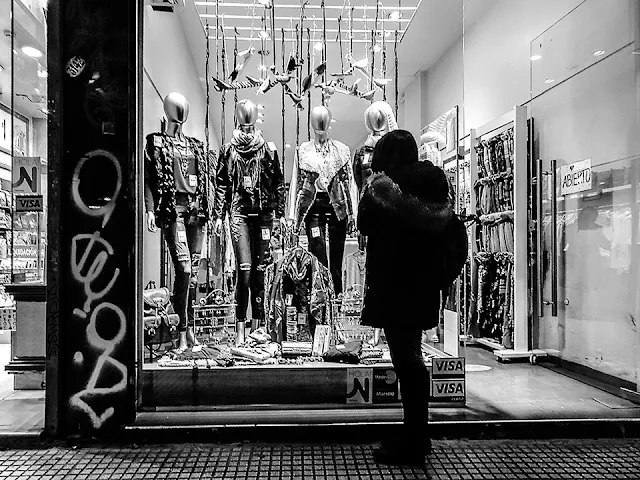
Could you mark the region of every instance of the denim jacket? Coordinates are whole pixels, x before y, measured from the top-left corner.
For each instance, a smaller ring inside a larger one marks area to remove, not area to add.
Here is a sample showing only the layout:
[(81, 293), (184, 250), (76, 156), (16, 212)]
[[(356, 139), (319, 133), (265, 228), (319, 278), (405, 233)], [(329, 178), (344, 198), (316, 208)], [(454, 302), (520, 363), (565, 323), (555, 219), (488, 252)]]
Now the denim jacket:
[(288, 216), (295, 221), (295, 226), (298, 230), (303, 222), (317, 195), (316, 181), (321, 174), (325, 176), (328, 181), (327, 189), (331, 203), (338, 219), (342, 220), (349, 218), (356, 220), (357, 212), (358, 195), (350, 160), (350, 150), (345, 144), (334, 140), (329, 140), (329, 153), (324, 161), (319, 161), (318, 154), (315, 149), (314, 141), (303, 142), (298, 149), (297, 156), (294, 166), (289, 193), (288, 208)]

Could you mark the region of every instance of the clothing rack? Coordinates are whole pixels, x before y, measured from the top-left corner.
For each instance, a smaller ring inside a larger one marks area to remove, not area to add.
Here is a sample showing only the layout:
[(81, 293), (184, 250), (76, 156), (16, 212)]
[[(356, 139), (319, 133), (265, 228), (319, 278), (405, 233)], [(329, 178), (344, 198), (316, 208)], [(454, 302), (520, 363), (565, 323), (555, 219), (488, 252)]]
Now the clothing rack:
[(499, 360), (529, 358), (532, 362), (538, 357), (545, 356), (547, 352), (531, 349), (529, 330), (528, 240), (529, 138), (528, 114), (526, 106), (516, 106), (512, 111), (482, 126), (470, 130), (469, 138), (470, 146), (469, 152), (472, 185), (471, 204), (477, 209), (478, 225), (472, 232), (472, 303), (467, 320), (467, 330), (479, 334), (478, 343), (493, 349)]

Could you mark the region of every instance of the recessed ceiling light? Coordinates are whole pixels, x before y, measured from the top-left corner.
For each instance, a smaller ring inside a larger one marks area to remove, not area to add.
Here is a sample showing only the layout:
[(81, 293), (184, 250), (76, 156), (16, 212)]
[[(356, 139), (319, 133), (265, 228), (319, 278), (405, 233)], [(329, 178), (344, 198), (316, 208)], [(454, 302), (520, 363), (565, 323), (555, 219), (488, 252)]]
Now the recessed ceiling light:
[(318, 51), (322, 51), (323, 50), (323, 46), (322, 42), (317, 42), (314, 46), (314, 50)]
[(391, 20), (396, 21), (400, 19), (401, 17), (401, 12), (397, 10), (392, 12), (391, 12), (388, 17)]
[(552, 78), (547, 78), (544, 82), (544, 83), (549, 84), (553, 83), (555, 80)]
[(48, 72), (45, 70), (38, 70), (38, 77), (43, 78), (47, 78), (48, 76)]
[(24, 54), (33, 58), (39, 58), (43, 56), (43, 52), (38, 49), (34, 47), (28, 46), (24, 46), (20, 49)]
[(532, 61), (536, 61), (541, 59), (542, 57), (542, 56), (538, 54), (535, 54), (530, 57), (531, 62)]
[(605, 54), (605, 51), (603, 50), (598, 50), (593, 53), (594, 56), (601, 56)]

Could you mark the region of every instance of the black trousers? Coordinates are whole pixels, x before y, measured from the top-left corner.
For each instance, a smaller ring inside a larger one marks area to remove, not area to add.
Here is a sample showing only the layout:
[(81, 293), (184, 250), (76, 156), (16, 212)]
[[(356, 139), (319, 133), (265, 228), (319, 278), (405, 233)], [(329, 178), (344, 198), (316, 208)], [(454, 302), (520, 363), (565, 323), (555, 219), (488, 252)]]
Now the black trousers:
[(399, 380), (404, 412), (404, 424), (407, 434), (411, 434), (415, 443), (428, 443), (428, 407), (429, 385), (429, 374), (423, 358), (421, 346), (422, 330), (418, 327), (412, 327), (401, 325), (390, 327), (384, 329), (394, 368)]
[(252, 311), (252, 317), (262, 323), (264, 319), (264, 276), (266, 268), (271, 259), (270, 250), (270, 241), (272, 232), (274, 215), (272, 211), (264, 213), (244, 215), (237, 213), (232, 214), (231, 223), (231, 233), (237, 268), (236, 301), (236, 320), (246, 320), (249, 297), (251, 297)]
[[(330, 271), (332, 278), (336, 295), (342, 293), (342, 267), (347, 230), (347, 220), (339, 220), (336, 215), (327, 193), (318, 193), (314, 202), (305, 218), (306, 234), (308, 238), (310, 252)], [(327, 258), (327, 233), (328, 239), (329, 254)]]
[(180, 321), (178, 328), (180, 332), (186, 331), (189, 322), (193, 327), (193, 303), (196, 297), (197, 282), (204, 237), (204, 222), (196, 216), (195, 209), (191, 208), (191, 203), (185, 195), (178, 195), (176, 199), (177, 204), (176, 209), (177, 216), (176, 220), (163, 229), (163, 235), (173, 263), (175, 274), (173, 297), (174, 307)]

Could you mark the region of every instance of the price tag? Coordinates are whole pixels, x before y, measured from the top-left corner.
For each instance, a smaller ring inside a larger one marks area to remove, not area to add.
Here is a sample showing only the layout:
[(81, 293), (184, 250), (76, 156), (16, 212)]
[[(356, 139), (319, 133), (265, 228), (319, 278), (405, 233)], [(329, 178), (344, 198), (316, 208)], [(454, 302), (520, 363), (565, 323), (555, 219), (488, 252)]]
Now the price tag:
[(155, 147), (162, 147), (163, 145), (162, 138), (158, 136), (154, 136), (153, 139), (153, 143)]
[(243, 179), (243, 185), (245, 189), (248, 189), (252, 187), (252, 181), (250, 176), (244, 176)]
[(182, 243), (186, 243), (187, 241), (186, 232), (182, 230), (180, 230), (177, 232), (178, 236), (178, 242)]
[(370, 163), (370, 154), (368, 153), (367, 152), (364, 156), (362, 163), (364, 165), (369, 165)]
[(262, 240), (265, 241), (266, 241), (270, 240), (271, 236), (271, 233), (269, 228), (262, 228), (261, 233), (262, 231)]
[(298, 312), (297, 321), (298, 325), (306, 325), (307, 323), (307, 316), (306, 312), (300, 312), (299, 314)]
[(197, 185), (197, 175), (189, 175), (189, 186), (194, 187), (198, 186)]
[(287, 306), (291, 306), (293, 301), (293, 295), (291, 294), (287, 294), (286, 297), (285, 302)]
[(320, 229), (318, 226), (314, 226), (313, 228), (312, 226), (311, 233), (313, 238), (317, 238), (320, 237)]

